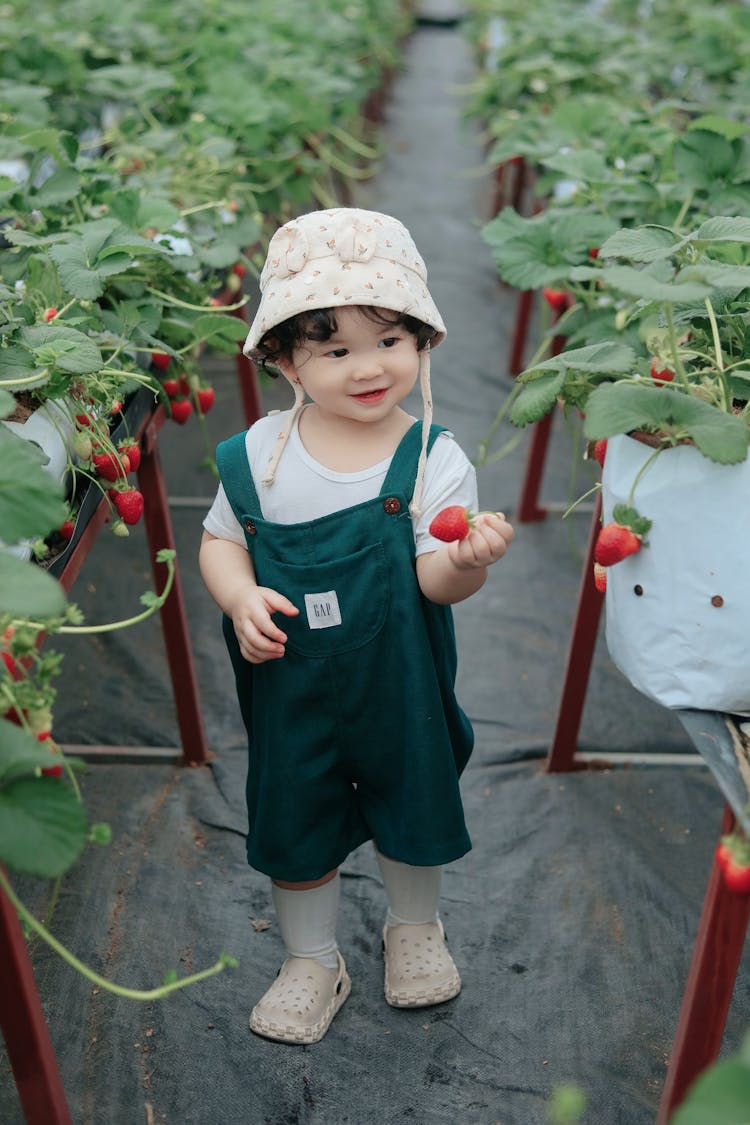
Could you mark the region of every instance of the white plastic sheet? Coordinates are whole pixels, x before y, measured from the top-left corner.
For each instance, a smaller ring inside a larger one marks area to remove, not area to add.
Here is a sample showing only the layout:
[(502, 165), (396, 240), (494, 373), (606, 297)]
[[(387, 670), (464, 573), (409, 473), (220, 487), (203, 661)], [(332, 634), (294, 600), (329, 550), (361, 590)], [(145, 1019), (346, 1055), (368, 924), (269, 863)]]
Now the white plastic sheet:
[[(691, 445), (662, 451), (645, 471), (632, 498), (633, 507), (654, 523), (640, 552), (607, 569), (606, 640), (613, 661), (639, 691), (669, 708), (697, 708), (750, 715), (750, 461), (729, 467), (710, 461)], [(602, 484), (604, 523), (611, 521), (614, 504), (627, 502), (636, 474), (654, 450), (623, 434), (608, 440)]]

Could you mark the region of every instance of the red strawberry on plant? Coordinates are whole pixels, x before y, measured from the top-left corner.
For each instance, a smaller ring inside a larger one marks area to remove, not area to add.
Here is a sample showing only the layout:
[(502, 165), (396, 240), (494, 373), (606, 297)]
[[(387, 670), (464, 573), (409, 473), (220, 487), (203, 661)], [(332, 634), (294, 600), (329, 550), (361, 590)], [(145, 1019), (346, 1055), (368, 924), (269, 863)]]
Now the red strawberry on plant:
[(594, 553), (595, 562), (605, 567), (613, 565), (636, 553), (641, 549), (643, 537), (651, 527), (651, 521), (642, 517), (633, 509), (625, 505), (615, 505), (613, 512), (613, 521), (601, 528), (596, 541)]
[(75, 524), (71, 519), (67, 519), (58, 527), (58, 532), (68, 543), (72, 538), (75, 531)]
[(170, 378), (162, 380), (162, 386), (165, 392), (170, 399), (176, 398), (179, 393), (179, 384), (177, 379), (173, 378)]
[(183, 396), (189, 396), (192, 388), (190, 379), (184, 371), (180, 376), (178, 382), (178, 393)]
[(204, 416), (211, 409), (215, 401), (215, 393), (213, 387), (208, 386), (197, 389), (196, 396), (200, 413)]
[(139, 521), (143, 513), (144, 507), (144, 497), (138, 489), (126, 489), (119, 491), (115, 490), (111, 493), (114, 506), (118, 514), (127, 525), (134, 525)]
[(596, 260), (599, 256), (599, 247), (589, 247), (588, 254), (589, 258)]
[(244, 278), (247, 272), (247, 267), (242, 263), (236, 263), (232, 268), (232, 273), (239, 278)]
[(186, 423), (192, 411), (192, 404), (188, 398), (178, 398), (170, 402), (170, 407), (171, 415), (174, 421), (181, 425)]
[(607, 439), (599, 439), (594, 443), (593, 454), (594, 458), (600, 465), (603, 469), (607, 446)]
[(171, 357), (165, 353), (161, 352), (151, 352), (151, 365), (160, 370), (166, 370), (169, 366), (171, 362)]
[(741, 833), (734, 833), (722, 838), (716, 852), (716, 860), (721, 870), (724, 881), (728, 888), (738, 895), (745, 895), (750, 894), (750, 843)]
[(58, 309), (54, 307), (49, 307), (44, 310), (43, 316), (44, 322), (49, 322), (53, 319), (58, 315)]
[(129, 459), (125, 454), (120, 457), (113, 452), (105, 452), (107, 453), (94, 454), (92, 458), (92, 462), (99, 475), (105, 479), (113, 482), (124, 478), (130, 470), (130, 463)]
[(559, 313), (564, 311), (568, 304), (569, 294), (564, 290), (551, 287), (542, 287), (542, 295), (554, 312)]
[(134, 441), (125, 441), (119, 447), (120, 456), (124, 459), (127, 459), (129, 463), (129, 471), (136, 472), (139, 468), (141, 460), (141, 451), (139, 445)]
[(607, 574), (606, 567), (596, 561), (593, 566), (594, 585), (597, 591), (601, 593), (605, 593), (607, 584)]
[(651, 376), (655, 381), (663, 383), (673, 381), (675, 376), (674, 370), (667, 366), (662, 366), (655, 356), (651, 361), (650, 366), (650, 372)]
[(445, 542), (450, 542), (464, 539), (469, 533), (473, 518), (473, 514), (467, 509), (460, 505), (452, 505), (443, 509), (434, 517), (429, 526), (429, 532), (433, 537)]

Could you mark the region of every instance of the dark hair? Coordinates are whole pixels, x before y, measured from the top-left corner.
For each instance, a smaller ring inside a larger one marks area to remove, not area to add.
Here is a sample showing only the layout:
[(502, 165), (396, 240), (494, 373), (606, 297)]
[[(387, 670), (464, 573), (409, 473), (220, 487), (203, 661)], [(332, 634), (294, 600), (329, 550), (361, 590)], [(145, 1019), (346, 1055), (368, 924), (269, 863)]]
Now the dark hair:
[[(324, 342), (331, 338), (338, 330), (334, 308), (323, 308), (300, 313), (283, 321), (267, 331), (253, 350), (252, 355), (268, 374), (274, 377), (279, 373), (272, 368), (280, 358), (290, 360), (295, 349), (308, 340)], [(415, 317), (397, 312), (389, 316), (389, 311), (373, 306), (345, 306), (359, 308), (365, 316), (377, 323), (402, 327), (416, 339), (417, 350), (422, 351), (438, 333), (436, 329)]]

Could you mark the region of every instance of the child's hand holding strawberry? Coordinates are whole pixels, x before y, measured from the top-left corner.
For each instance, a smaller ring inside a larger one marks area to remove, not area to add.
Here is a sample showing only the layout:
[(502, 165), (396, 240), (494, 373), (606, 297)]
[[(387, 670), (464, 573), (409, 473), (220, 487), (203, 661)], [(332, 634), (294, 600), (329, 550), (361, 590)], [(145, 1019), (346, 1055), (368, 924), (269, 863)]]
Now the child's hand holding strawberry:
[(514, 536), (514, 530), (502, 513), (488, 511), (474, 514), (459, 506), (452, 506), (441, 511), (430, 524), (430, 534), (447, 543), (447, 548), (419, 556), (417, 563), (418, 580), (423, 594), (431, 600), (443, 604), (453, 604), (466, 598), (478, 590), (486, 579), (488, 567), (504, 556)]

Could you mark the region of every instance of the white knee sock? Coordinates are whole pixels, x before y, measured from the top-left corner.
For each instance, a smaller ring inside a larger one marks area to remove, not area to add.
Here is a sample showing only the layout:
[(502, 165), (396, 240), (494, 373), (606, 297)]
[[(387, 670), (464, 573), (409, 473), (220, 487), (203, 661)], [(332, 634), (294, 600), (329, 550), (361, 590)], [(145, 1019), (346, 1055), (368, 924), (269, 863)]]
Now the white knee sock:
[(412, 866), (383, 856), (376, 847), (375, 851), (387, 896), (389, 907), (386, 919), (386, 926), (402, 924), (420, 924), (437, 921), (442, 874), (442, 866)]
[(313, 958), (328, 968), (337, 968), (337, 955), (336, 926), (340, 888), (340, 877), (338, 871), (334, 878), (320, 886), (303, 890), (292, 890), (272, 884), (272, 895), (281, 936), (286, 946), (289, 956)]

